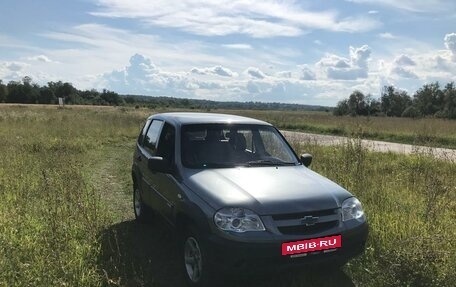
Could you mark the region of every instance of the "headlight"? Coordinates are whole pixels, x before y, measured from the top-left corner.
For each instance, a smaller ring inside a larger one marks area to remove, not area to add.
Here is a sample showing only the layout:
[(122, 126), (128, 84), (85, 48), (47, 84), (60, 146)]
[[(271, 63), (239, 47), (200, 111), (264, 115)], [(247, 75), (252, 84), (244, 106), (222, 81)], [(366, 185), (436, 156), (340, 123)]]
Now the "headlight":
[(247, 209), (241, 208), (223, 208), (214, 214), (214, 219), (215, 225), (222, 230), (227, 231), (232, 231), (241, 233), (248, 231), (264, 231), (265, 229), (263, 224), (260, 218), (252, 211)]
[(342, 217), (343, 221), (346, 221), (352, 219), (359, 219), (363, 217), (364, 213), (361, 203), (357, 198), (353, 197), (346, 199), (342, 204)]

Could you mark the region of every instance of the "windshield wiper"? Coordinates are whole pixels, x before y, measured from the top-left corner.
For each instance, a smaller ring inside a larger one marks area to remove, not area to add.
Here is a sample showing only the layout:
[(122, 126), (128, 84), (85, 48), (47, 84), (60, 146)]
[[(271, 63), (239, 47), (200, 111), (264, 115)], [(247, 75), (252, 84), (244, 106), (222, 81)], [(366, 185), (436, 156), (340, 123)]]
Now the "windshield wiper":
[(291, 162), (287, 162), (275, 161), (263, 159), (261, 160), (250, 161), (245, 164), (248, 166), (280, 166), (291, 165), (295, 165), (295, 163)]
[(234, 165), (233, 164), (223, 163), (204, 163), (199, 165), (202, 168), (225, 168), (234, 167)]

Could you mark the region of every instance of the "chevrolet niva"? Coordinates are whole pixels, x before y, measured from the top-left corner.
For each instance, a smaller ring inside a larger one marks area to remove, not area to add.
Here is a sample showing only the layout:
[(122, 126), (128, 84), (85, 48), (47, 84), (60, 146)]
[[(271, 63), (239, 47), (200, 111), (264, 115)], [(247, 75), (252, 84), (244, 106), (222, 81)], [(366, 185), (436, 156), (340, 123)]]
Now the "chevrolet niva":
[(313, 158), (307, 153), (298, 157), (280, 132), (270, 124), (259, 120), (231, 115), (204, 113), (161, 113), (149, 117), (138, 138), (132, 167), (134, 215), (138, 221), (144, 222), (157, 213), (177, 232), (179, 240), (180, 264), (190, 286), (208, 286), (218, 270), (239, 270), (261, 266), (278, 267), (302, 264), (323, 264), (341, 266), (351, 258), (363, 252), (368, 233), (368, 226), (360, 201), (345, 189), (308, 168)]

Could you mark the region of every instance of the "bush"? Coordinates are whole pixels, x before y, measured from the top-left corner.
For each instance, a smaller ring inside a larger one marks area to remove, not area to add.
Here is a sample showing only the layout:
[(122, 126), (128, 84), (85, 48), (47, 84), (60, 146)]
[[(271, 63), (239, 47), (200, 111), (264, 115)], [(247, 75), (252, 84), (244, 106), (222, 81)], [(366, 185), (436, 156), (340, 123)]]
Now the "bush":
[(416, 118), (421, 116), (421, 115), (418, 109), (414, 106), (410, 106), (406, 108), (402, 114), (401, 117), (407, 117)]

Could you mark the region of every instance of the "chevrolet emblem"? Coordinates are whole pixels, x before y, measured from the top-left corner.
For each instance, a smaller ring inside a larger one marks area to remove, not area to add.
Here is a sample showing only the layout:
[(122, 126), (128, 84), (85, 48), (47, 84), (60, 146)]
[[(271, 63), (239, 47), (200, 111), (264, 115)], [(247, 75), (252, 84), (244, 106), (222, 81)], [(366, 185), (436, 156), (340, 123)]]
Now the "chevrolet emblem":
[(310, 215), (311, 216), (306, 216), (302, 218), (301, 219), (301, 223), (306, 226), (310, 226), (315, 225), (318, 221), (319, 218), (318, 217), (314, 217)]

